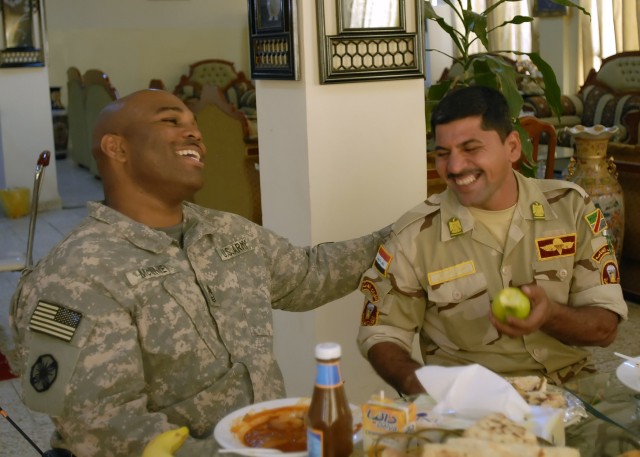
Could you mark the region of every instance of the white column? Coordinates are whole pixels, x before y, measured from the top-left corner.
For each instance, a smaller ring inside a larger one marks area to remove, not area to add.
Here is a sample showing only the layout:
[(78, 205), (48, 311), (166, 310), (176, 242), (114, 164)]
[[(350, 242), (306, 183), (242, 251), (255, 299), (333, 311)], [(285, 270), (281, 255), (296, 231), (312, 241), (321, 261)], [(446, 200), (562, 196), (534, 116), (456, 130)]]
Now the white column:
[[(259, 119), (260, 165), (263, 217), (264, 225), (300, 245), (352, 238), (375, 230), (395, 221), (402, 213), (424, 199), (426, 194), (426, 152), (424, 108), (424, 83), (422, 79), (320, 85), (319, 80), (315, 3), (298, 0), (302, 81), (256, 81)], [(277, 312), (275, 318), (276, 354), (284, 373), (289, 396), (311, 395), (314, 370), (313, 346), (319, 341), (337, 341), (343, 346), (343, 370), (350, 402), (360, 403), (385, 386), (357, 350), (355, 342), (364, 297), (356, 291), (347, 297), (308, 313)]]
[(50, 163), (45, 173), (40, 194), (40, 209), (61, 208), (61, 202), (57, 187), (56, 169), (48, 75), (47, 67), (20, 67), (18, 68), (0, 68), (0, 188), (11, 187), (28, 187), (32, 190), (36, 164), (39, 154), (44, 150), (49, 150), (52, 155)]

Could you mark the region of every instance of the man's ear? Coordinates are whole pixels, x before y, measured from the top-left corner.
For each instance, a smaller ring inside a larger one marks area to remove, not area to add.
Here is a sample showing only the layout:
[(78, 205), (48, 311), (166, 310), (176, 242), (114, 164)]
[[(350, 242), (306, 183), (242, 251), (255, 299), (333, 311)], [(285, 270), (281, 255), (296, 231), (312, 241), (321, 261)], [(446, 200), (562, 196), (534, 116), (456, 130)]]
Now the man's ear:
[(513, 164), (520, 159), (522, 154), (522, 147), (519, 134), (517, 130), (512, 130), (508, 135), (505, 140), (505, 146), (508, 151), (510, 160)]
[(126, 154), (123, 142), (123, 138), (121, 136), (114, 134), (105, 134), (102, 138), (100, 143), (101, 149), (106, 156), (117, 161), (123, 162), (126, 161)]

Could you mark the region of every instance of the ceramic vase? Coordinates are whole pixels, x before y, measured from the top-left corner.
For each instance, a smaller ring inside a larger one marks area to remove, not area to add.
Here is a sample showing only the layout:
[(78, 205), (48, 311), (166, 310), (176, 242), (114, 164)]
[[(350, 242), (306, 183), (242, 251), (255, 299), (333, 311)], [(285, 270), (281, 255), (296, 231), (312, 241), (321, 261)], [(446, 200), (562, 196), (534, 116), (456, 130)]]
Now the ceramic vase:
[(616, 166), (612, 157), (607, 157), (607, 147), (612, 136), (619, 131), (617, 127), (605, 127), (601, 125), (586, 127), (579, 125), (569, 129), (575, 141), (575, 152), (569, 165), (566, 179), (580, 185), (589, 195), (596, 206), (601, 209), (607, 221), (608, 229), (604, 236), (609, 236), (619, 263), (622, 251), (624, 235), (624, 201), (622, 188), (617, 178)]

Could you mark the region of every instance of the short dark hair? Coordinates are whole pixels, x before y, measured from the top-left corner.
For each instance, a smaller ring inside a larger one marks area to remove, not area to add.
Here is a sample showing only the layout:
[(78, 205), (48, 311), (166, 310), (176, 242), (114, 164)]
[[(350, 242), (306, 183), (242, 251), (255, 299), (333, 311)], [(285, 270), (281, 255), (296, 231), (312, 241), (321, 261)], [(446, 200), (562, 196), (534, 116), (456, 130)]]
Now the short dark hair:
[(497, 132), (503, 142), (513, 129), (508, 103), (502, 93), (492, 88), (481, 86), (468, 86), (449, 92), (438, 104), (431, 114), (431, 131), (435, 134), (436, 126), (449, 123), (464, 118), (478, 116), (482, 118), (481, 126), (483, 130), (493, 130)]

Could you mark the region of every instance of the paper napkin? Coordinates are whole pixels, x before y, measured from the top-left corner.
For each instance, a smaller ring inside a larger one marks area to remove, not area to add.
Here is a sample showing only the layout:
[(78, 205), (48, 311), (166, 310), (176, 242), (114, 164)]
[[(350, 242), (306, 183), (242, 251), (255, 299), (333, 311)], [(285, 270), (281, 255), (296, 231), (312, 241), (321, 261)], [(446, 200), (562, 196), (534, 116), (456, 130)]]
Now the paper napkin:
[(431, 412), (440, 415), (450, 414), (471, 419), (479, 419), (493, 412), (500, 412), (515, 422), (522, 423), (531, 417), (531, 408), (517, 391), (503, 378), (491, 371), (477, 364), (455, 367), (426, 366), (416, 371), (417, 377), (430, 396), (435, 400), (436, 404)]

